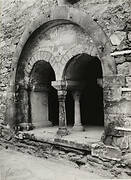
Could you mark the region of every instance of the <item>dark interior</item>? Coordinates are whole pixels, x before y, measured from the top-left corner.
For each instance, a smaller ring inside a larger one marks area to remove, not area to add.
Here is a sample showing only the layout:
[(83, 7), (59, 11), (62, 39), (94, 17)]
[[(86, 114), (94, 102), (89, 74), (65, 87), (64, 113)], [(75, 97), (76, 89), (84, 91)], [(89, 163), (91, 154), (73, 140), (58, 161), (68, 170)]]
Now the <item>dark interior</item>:
[(30, 85), (32, 88), (34, 84), (35, 86), (35, 91), (44, 91), (44, 90), (48, 91), (48, 99), (49, 117), (49, 121), (51, 121), (53, 125), (58, 125), (58, 101), (57, 90), (52, 87), (51, 85), (51, 81), (55, 81), (55, 73), (53, 69), (49, 63), (42, 60), (43, 61), (38, 61), (34, 66), (31, 72), (30, 79)]
[[(81, 110), (81, 116), (82, 124), (84, 125), (99, 126), (103, 126), (104, 124), (103, 100), (103, 88), (99, 85), (97, 84), (97, 80), (98, 78), (102, 79), (102, 69), (100, 60), (96, 57), (93, 57), (86, 54), (78, 54), (69, 61), (66, 66), (65, 69), (63, 76), (64, 79), (67, 80), (75, 81), (84, 82), (84, 89), (82, 89), (81, 94), (80, 102)], [(66, 103), (66, 107), (67, 125), (73, 125), (74, 123), (74, 104), (71, 90), (69, 89), (67, 94)]]

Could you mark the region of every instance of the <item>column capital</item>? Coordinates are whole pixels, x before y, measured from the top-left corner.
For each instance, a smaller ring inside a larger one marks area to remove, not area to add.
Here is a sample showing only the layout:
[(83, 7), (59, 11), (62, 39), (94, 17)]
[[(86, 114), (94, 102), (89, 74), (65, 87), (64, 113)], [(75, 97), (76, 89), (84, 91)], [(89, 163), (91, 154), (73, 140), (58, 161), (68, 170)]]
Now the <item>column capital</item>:
[(66, 92), (67, 88), (67, 81), (61, 80), (57, 81), (52, 81), (52, 86), (59, 91), (65, 90)]
[(74, 100), (79, 100), (81, 95), (81, 91), (79, 90), (74, 90), (76, 91), (72, 91), (72, 93)]

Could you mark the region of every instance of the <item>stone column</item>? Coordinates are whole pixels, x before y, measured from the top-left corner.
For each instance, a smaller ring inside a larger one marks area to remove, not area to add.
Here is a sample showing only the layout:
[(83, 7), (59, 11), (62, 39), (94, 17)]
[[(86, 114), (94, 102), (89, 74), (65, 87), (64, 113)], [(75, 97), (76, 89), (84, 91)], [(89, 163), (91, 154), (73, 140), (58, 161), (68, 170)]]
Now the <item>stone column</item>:
[(18, 107), (20, 111), (17, 112), (17, 119), (18, 123), (17, 121), (18, 125), (17, 123), (18, 127), (18, 131), (19, 129), (24, 130), (28, 130), (32, 129), (32, 123), (30, 122), (29, 115), (29, 90), (30, 88), (26, 85), (18, 85), (19, 91), (18, 93), (20, 97), (18, 104), (19, 104)]
[(73, 130), (78, 131), (83, 131), (84, 129), (81, 123), (81, 119), (80, 108), (80, 98), (81, 92), (77, 90), (74, 92), (73, 91), (74, 105), (74, 120), (75, 122), (74, 123)]
[(65, 102), (67, 91), (66, 82), (64, 81), (56, 81), (52, 83), (53, 87), (57, 89), (58, 93), (59, 109), (59, 128), (57, 132), (57, 134), (62, 136), (70, 134), (69, 133), (68, 129), (67, 131), (66, 120), (66, 115)]

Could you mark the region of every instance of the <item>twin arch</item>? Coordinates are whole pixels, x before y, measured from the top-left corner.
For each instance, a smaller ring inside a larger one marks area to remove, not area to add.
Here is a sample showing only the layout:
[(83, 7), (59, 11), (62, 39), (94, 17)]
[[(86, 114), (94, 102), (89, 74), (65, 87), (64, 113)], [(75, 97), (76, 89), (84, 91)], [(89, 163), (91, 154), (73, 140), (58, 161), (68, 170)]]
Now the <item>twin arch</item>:
[[(16, 74), (20, 57), (23, 49), (27, 42), (30, 38), (34, 31), (38, 30), (43, 25), (45, 25), (46, 29), (59, 25), (64, 24), (72, 24), (76, 25), (80, 27), (90, 36), (93, 41), (95, 46), (96, 46), (98, 53), (98, 55), (101, 61), (103, 70), (103, 74), (104, 76), (108, 76), (112, 75), (116, 73), (116, 69), (114, 59), (110, 55), (111, 48), (111, 44), (108, 38), (100, 26), (94, 21), (92, 19), (89, 15), (84, 12), (74, 8), (72, 8), (65, 6), (60, 6), (50, 9), (47, 17), (43, 17), (43, 16), (38, 18), (37, 21), (32, 22), (30, 26), (27, 26), (27, 27), (22, 36), (16, 49), (12, 63), (11, 78), (11, 79), (8, 90), (8, 104), (10, 104), (11, 105), (13, 110), (10, 110), (10, 107), (7, 108), (7, 114), (9, 114), (9, 119), (11, 120), (15, 119), (16, 112), (15, 105), (15, 98), (14, 93), (15, 95)], [(24, 73), (25, 73), (25, 78), (28, 82), (29, 78), (29, 74), (34, 64), (42, 58), (43, 59), (50, 62), (50, 64), (54, 63), (55, 64), (55, 58), (50, 52), (44, 51), (45, 52), (40, 52), (36, 55), (30, 59), (26, 66)], [(63, 62), (63, 68), (69, 59), (70, 59), (74, 56), (79, 53), (85, 53), (83, 52), (85, 51), (81, 50), (79, 52), (71, 51), (67, 52), (62, 58)], [(62, 69), (59, 73), (58, 75), (56, 72), (56, 77), (62, 77), (62, 73), (64, 69)], [(54, 67), (53, 68), (55, 69), (55, 65), (53, 65)]]
[(53, 26), (64, 23), (69, 23), (69, 22), (77, 25), (84, 29), (87, 33), (92, 39), (99, 53), (100, 58), (102, 62), (103, 69), (103, 73), (106, 77), (106, 75), (111, 75), (116, 73), (116, 68), (115, 66), (113, 57), (110, 56), (111, 46), (111, 44), (108, 38), (105, 34), (101, 27), (94, 21), (92, 19), (89, 15), (84, 12), (74, 8), (70, 8), (66, 6), (58, 6), (49, 10), (48, 17), (43, 17), (43, 16), (38, 18), (37, 21), (33, 21), (30, 26), (27, 26), (20, 40), (15, 52), (12, 64), (11, 78), (10, 87), (15, 86), (15, 79), (17, 66), (22, 50), (23, 49), (25, 44), (30, 37), (32, 33), (42, 25), (48, 23)]

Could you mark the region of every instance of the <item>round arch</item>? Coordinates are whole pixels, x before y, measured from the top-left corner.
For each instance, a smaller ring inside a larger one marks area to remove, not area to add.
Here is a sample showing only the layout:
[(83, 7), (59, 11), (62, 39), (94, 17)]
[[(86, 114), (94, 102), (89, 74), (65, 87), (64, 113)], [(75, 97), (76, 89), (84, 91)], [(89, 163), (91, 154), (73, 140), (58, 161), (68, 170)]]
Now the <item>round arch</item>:
[(114, 58), (110, 56), (111, 46), (112, 46), (108, 38), (100, 26), (94, 21), (92, 19), (89, 15), (82, 11), (75, 8), (64, 6), (59, 6), (49, 9), (48, 15), (46, 17), (42, 16), (38, 17), (38, 19), (30, 23), (30, 27), (28, 24), (18, 44), (13, 58), (11, 70), (11, 77), (9, 86), (8, 91), (8, 104), (11, 104), (12, 107), (10, 111), (10, 107), (7, 108), (7, 116), (6, 116), (8, 120), (15, 119), (15, 80), (17, 67), (20, 56), (25, 44), (33, 32), (44, 24), (48, 26), (53, 27), (60, 24), (67, 23), (71, 22), (69, 23), (75, 24), (79, 26), (84, 29), (84, 30), (92, 39), (94, 43), (97, 48), (99, 55), (103, 65), (104, 76), (108, 75), (112, 75), (116, 73), (116, 70)]
[(116, 73), (116, 69), (115, 65), (114, 58), (110, 56), (110, 52), (112, 48), (111, 49), (112, 46), (109, 39), (106, 35), (102, 29), (89, 15), (84, 12), (74, 8), (65, 6), (58, 6), (49, 10), (48, 15), (47, 17), (40, 17), (35, 21), (31, 22), (30, 26), (27, 26), (21, 38), (14, 54), (11, 71), (11, 79), (10, 84), (11, 86), (15, 85), (15, 78), (18, 61), (23, 48), (28, 39), (34, 31), (40, 27), (40, 26), (49, 22), (51, 25), (52, 21), (54, 21), (53, 26), (63, 23), (59, 21), (56, 20), (66, 20), (76, 24), (83, 28), (92, 39), (94, 42), (95, 46), (96, 46), (99, 53), (99, 55), (102, 61), (104, 62), (106, 61), (104, 69), (106, 69), (105, 73), (108, 75), (111, 75)]
[(53, 56), (51, 52), (47, 51), (37, 51), (39, 52), (35, 53), (35, 55), (30, 58), (26, 64), (24, 71), (25, 79), (25, 84), (28, 84), (29, 80), (29, 78), (31, 71), (33, 68), (34, 64), (38, 62), (39, 61), (44, 61), (49, 62), (47, 63), (54, 62), (55, 61), (55, 57)]

